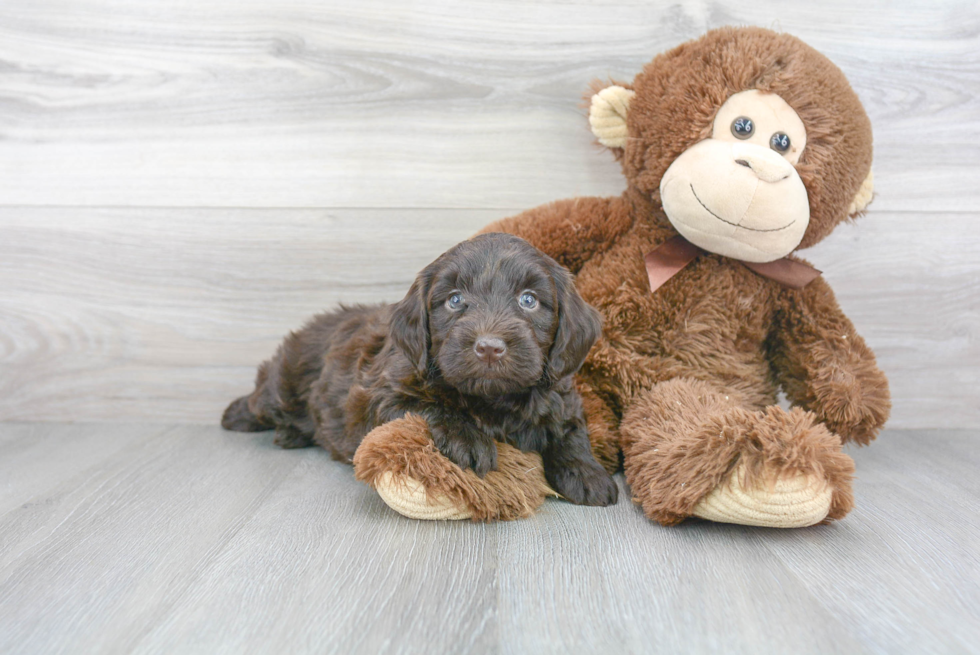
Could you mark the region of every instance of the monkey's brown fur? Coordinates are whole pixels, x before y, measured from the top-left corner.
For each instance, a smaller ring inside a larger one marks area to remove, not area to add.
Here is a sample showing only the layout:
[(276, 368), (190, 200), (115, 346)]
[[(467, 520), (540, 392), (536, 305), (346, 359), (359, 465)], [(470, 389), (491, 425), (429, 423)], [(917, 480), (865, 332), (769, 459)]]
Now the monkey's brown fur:
[[(721, 483), (739, 461), (747, 462), (748, 483), (767, 483), (784, 472), (817, 473), (835, 490), (828, 520), (842, 518), (851, 508), (852, 460), (841, 452), (841, 442), (869, 443), (887, 420), (890, 404), (887, 380), (875, 364), (874, 356), (839, 307), (828, 284), (821, 277), (798, 291), (757, 275), (737, 261), (706, 252), (651, 294), (643, 256), (677, 234), (663, 211), (658, 190), (662, 175), (675, 158), (710, 134), (715, 111), (734, 93), (751, 89), (779, 94), (797, 113), (806, 127), (807, 143), (797, 167), (810, 199), (810, 222), (800, 247), (813, 246), (842, 222), (872, 164), (872, 138), (869, 120), (841, 71), (823, 56), (793, 37), (757, 28), (724, 28), (656, 57), (629, 86), (635, 91), (627, 120), (629, 137), (624, 149), (614, 149), (629, 184), (621, 197), (562, 200), (492, 224), (485, 229), (519, 235), (575, 272), (579, 292), (604, 315), (604, 332), (577, 377), (597, 458), (612, 471), (621, 451), (631, 492), (650, 518), (671, 525), (690, 515), (697, 502)], [(775, 405), (780, 386), (796, 408), (788, 412)]]
[(543, 476), (541, 456), (535, 452), (523, 452), (504, 443), (498, 443), (497, 467), (481, 479), (469, 469), (461, 469), (439, 453), (431, 439), (427, 422), (417, 415), (409, 415), (378, 427), (365, 437), (354, 457), (356, 477), (374, 487), (384, 473), (391, 473), (399, 479), (403, 477), (427, 481), (426, 492), (430, 497), (447, 496), (456, 506), (470, 508), (473, 521), (512, 520), (529, 516), (544, 502), (546, 496), (556, 494), (548, 486)]

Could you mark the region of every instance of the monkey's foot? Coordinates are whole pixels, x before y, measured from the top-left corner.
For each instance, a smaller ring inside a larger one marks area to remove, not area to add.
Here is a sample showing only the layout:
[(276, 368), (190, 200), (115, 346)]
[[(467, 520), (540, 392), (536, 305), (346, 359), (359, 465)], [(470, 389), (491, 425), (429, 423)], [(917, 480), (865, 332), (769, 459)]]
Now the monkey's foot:
[(512, 520), (529, 516), (543, 503), (546, 497), (556, 495), (546, 482), (540, 456), (536, 453), (525, 453), (506, 444), (498, 443), (498, 468), (480, 479), (471, 469), (463, 470), (439, 452), (432, 441), (427, 423), (421, 417), (409, 415), (376, 428), (365, 437), (354, 456), (355, 477), (374, 487), (388, 506), (406, 517), (427, 520), (451, 520), (470, 519), (475, 521)]
[(853, 461), (841, 451), (841, 440), (810, 413), (798, 408), (787, 411), (773, 405), (757, 411), (739, 405), (737, 399), (700, 381), (674, 379), (660, 383), (632, 403), (620, 427), (623, 443), (625, 473), (635, 502), (640, 503), (648, 517), (669, 526), (694, 516), (721, 522), (774, 527), (801, 527), (843, 518), (853, 506), (851, 483), (854, 467)]
[(404, 475), (399, 476), (387, 470), (372, 483), (375, 489), (387, 505), (400, 514), (409, 518), (424, 520), (460, 520), (473, 518), (473, 511), (464, 503), (458, 503), (448, 496), (437, 492), (429, 492), (421, 481)]
[(749, 484), (746, 467), (740, 463), (721, 483), (698, 502), (693, 509), (694, 516), (712, 521), (745, 525), (784, 528), (804, 527), (814, 525), (825, 520), (830, 513), (833, 496), (833, 488), (822, 476), (814, 474), (790, 473), (767, 481), (758, 479), (755, 484)]

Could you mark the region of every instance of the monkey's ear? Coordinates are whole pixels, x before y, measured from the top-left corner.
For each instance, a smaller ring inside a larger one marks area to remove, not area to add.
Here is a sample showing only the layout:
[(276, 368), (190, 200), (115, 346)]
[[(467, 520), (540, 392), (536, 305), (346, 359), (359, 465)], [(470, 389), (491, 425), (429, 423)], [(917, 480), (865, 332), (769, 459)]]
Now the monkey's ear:
[(600, 90), (592, 96), (590, 105), (589, 120), (592, 132), (601, 144), (610, 148), (624, 148), (628, 136), (626, 121), (630, 103), (635, 95), (633, 91), (622, 86), (616, 85), (610, 85)]
[(848, 208), (847, 213), (849, 217), (853, 217), (866, 209), (872, 200), (874, 188), (873, 177), (873, 173), (870, 169), (868, 174), (858, 191), (854, 199)]

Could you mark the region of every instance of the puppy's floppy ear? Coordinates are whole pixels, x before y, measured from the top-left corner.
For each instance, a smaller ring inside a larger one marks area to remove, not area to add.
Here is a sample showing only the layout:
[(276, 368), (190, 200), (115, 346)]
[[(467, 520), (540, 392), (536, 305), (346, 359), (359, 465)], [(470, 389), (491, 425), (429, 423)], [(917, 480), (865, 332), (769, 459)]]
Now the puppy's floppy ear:
[(572, 276), (567, 270), (555, 262), (551, 262), (551, 275), (556, 287), (557, 307), (557, 326), (547, 361), (547, 373), (554, 382), (574, 373), (579, 369), (592, 347), (601, 335), (602, 324), (600, 314), (582, 299), (575, 288)]
[(394, 306), (389, 332), (395, 345), (404, 352), (420, 374), (424, 374), (428, 367), (428, 353), (430, 345), (428, 314), (428, 291), (437, 269), (435, 261), (418, 275), (404, 298)]

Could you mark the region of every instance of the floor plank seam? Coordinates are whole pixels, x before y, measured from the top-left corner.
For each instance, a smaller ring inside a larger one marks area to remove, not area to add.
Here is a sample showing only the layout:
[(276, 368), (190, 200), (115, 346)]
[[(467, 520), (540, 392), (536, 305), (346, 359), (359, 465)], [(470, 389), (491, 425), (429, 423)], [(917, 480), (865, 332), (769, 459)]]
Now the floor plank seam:
[(177, 606), (192, 590), (213, 566), (222, 553), (226, 551), (234, 538), (245, 529), (268, 499), (303, 462), (298, 458), (293, 466), (278, 473), (251, 502), (235, 524), (227, 529), (217, 541), (195, 563), (188, 578), (183, 582), (182, 587), (166, 604), (158, 609), (158, 616), (156, 622), (148, 622), (127, 646), (121, 650), (132, 653), (156, 628), (167, 623), (173, 616)]

